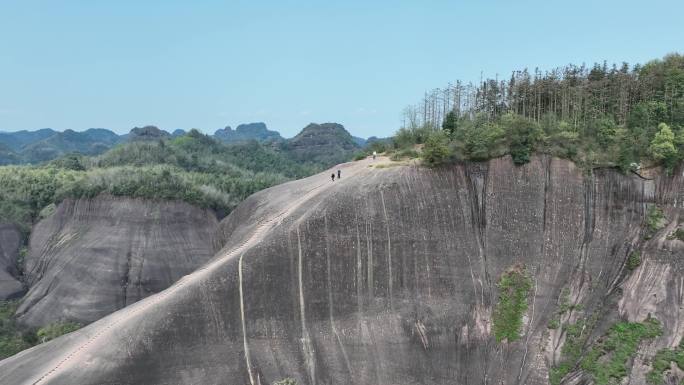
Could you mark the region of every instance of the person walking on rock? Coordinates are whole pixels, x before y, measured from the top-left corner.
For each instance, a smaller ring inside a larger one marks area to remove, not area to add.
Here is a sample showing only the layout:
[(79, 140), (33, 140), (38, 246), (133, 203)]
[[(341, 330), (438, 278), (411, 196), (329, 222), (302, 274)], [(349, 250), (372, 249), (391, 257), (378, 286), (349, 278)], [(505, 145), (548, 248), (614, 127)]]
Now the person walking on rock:
[(335, 174), (334, 172), (331, 176), (333, 183), (335, 180)]
[(337, 174), (337, 178), (338, 180), (341, 179), (341, 170), (338, 169)]

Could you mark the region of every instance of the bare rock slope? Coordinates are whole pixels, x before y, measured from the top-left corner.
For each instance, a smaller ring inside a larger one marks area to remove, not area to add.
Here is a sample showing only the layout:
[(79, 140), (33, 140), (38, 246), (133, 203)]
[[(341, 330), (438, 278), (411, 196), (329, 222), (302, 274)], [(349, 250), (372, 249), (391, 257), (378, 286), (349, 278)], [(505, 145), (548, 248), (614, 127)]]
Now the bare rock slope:
[(67, 200), (60, 205), (54, 214), (38, 223), (33, 229), (25, 264), (25, 275), (30, 288), (18, 311), (20, 322), (33, 326), (40, 326), (63, 320), (89, 323), (168, 287), (182, 276), (191, 272), (209, 260), (216, 251), (213, 245), (213, 239), (218, 223), (213, 213), (181, 202), (155, 202), (144, 200), (101, 196), (93, 199)]
[[(642, 343), (629, 372), (629, 384), (644, 384), (649, 360), (660, 348), (676, 346), (682, 336), (681, 310), (684, 305), (682, 263), (683, 241), (666, 237), (678, 225), (684, 194), (680, 170), (675, 177), (649, 180), (600, 169), (587, 176), (568, 161), (535, 156), (526, 166), (517, 167), (507, 158), (437, 170), (412, 167), (370, 168), (370, 160), (343, 165), (341, 181), (330, 182), (329, 172), (265, 190), (250, 197), (222, 223), (217, 241), (225, 246), (210, 262), (164, 291), (114, 313), (78, 331), (0, 362), (0, 384), (268, 384), (288, 376), (303, 384), (548, 384), (550, 369), (559, 363), (566, 338), (562, 327), (549, 329), (550, 321), (560, 316), (561, 325), (592, 315), (594, 324), (588, 344), (598, 339), (616, 320), (644, 321), (649, 315), (662, 323), (663, 335)], [(519, 340), (497, 342), (493, 334), (493, 308), (501, 295), (497, 284), (502, 274), (515, 266), (526, 268), (532, 284)], [(663, 207), (668, 225), (645, 240), (644, 216), (653, 202)], [(576, 366), (564, 379), (564, 383), (591, 383), (589, 376)], [(641, 264), (632, 271), (625, 264), (632, 251), (641, 251)], [(566, 311), (559, 313), (559, 303), (570, 302)]]

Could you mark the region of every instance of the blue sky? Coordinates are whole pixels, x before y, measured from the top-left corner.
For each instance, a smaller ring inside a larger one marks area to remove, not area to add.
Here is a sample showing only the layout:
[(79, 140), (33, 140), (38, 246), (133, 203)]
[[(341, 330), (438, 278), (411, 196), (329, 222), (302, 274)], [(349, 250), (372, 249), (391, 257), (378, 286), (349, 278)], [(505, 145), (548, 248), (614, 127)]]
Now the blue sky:
[(84, 130), (90, 127), (105, 127), (123, 134), (134, 126), (153, 124), (168, 130), (198, 128), (206, 132), (243, 122), (263, 121), (286, 136), (292, 136), (310, 122), (339, 122), (357, 136), (388, 136), (399, 127), (402, 108), (419, 100), (424, 91), (455, 80), (478, 81), (481, 71), (486, 76), (509, 76), (512, 70), (526, 68), (549, 69), (563, 64), (601, 61), (637, 63), (660, 57), (669, 52), (684, 52), (684, 0), (620, 1), (453, 1), (286, 1), (63, 0), (0, 0), (0, 131), (45, 128)]

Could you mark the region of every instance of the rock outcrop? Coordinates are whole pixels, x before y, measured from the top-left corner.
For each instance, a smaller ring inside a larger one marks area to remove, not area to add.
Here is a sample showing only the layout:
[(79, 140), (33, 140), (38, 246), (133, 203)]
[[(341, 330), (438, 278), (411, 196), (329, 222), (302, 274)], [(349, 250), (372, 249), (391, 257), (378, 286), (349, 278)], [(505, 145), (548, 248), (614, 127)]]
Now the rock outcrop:
[(24, 290), (22, 283), (18, 279), (18, 270), (16, 266), (21, 245), (22, 237), (20, 230), (14, 225), (6, 223), (0, 223), (0, 301), (9, 299), (13, 299), (21, 295)]
[[(224, 220), (216, 241), (224, 246), (211, 261), (166, 290), (127, 307), (83, 329), (0, 362), (0, 384), (266, 384), (289, 376), (302, 384), (548, 384), (550, 370), (559, 363), (567, 337), (563, 328), (549, 328), (550, 321), (559, 317), (562, 326), (590, 316), (593, 321), (585, 349), (619, 319), (641, 322), (650, 316), (662, 321), (663, 335), (641, 344), (630, 374), (630, 384), (644, 384), (649, 360), (659, 348), (677, 346), (684, 332), (681, 313), (684, 306), (683, 241), (667, 238), (678, 225), (684, 199), (684, 184), (680, 175), (649, 180), (601, 168), (588, 175), (569, 161), (535, 156), (529, 164), (516, 168), (509, 158), (432, 170), (412, 166), (373, 168), (370, 159), (342, 166), (342, 180), (330, 183), (329, 172), (255, 193)], [(493, 334), (494, 308), (500, 297), (499, 278), (513, 267), (526, 269), (531, 285), (519, 340), (497, 341)], [(654, 203), (663, 208), (668, 226), (646, 237), (644, 217)], [(565, 383), (590, 383), (589, 376), (576, 366), (565, 379)], [(640, 250), (642, 264), (632, 271), (625, 266), (630, 253)], [(558, 311), (561, 302), (568, 301), (566, 310)], [(54, 238), (50, 245), (57, 246), (62, 238)]]
[(213, 246), (213, 238), (217, 225), (217, 220), (213, 213), (181, 202), (156, 202), (144, 200), (103, 196), (93, 199), (67, 200), (60, 204), (54, 214), (38, 223), (33, 229), (25, 262), (25, 276), (30, 289), (18, 310), (19, 322), (32, 326), (40, 326), (63, 320), (89, 323), (166, 288), (182, 276), (191, 272), (206, 262), (216, 251)]

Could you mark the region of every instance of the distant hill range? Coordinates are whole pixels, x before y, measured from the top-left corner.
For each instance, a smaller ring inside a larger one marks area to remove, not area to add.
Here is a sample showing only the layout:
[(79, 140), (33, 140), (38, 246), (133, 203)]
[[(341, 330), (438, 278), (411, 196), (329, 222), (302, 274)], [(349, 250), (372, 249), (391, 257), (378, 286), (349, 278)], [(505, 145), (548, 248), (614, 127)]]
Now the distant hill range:
[(0, 132), (0, 164), (37, 163), (54, 159), (68, 153), (78, 153), (86, 155), (95, 155), (103, 152), (123, 140), (120, 136), (109, 130), (98, 128), (92, 128), (82, 132), (78, 132), (71, 130), (66, 130), (62, 132), (58, 132), (51, 129), (43, 129), (36, 131)]
[[(76, 153), (86, 155), (99, 155), (118, 144), (131, 141), (162, 140), (175, 138), (186, 134), (185, 130), (177, 129), (170, 133), (154, 126), (134, 127), (128, 134), (119, 135), (109, 130), (101, 128), (93, 128), (80, 132), (69, 130), (60, 132), (47, 128), (34, 131), (0, 132), (0, 165), (38, 163), (55, 159), (67, 154)], [(331, 164), (349, 160), (353, 153), (377, 138), (372, 137), (368, 139), (353, 136), (341, 125), (336, 123), (310, 124), (292, 139), (284, 139), (278, 131), (269, 130), (263, 122), (239, 124), (234, 130), (229, 126), (216, 131), (211, 137), (225, 144), (235, 144), (255, 141), (268, 144), (281, 151), (285, 152), (298, 161)]]

